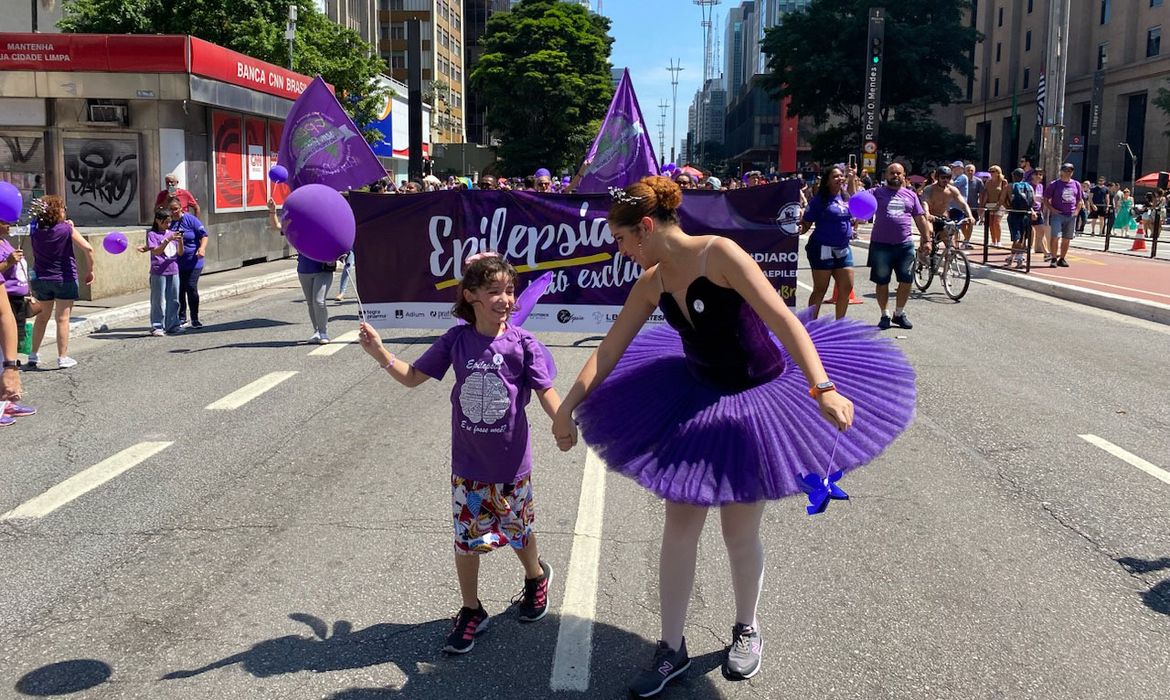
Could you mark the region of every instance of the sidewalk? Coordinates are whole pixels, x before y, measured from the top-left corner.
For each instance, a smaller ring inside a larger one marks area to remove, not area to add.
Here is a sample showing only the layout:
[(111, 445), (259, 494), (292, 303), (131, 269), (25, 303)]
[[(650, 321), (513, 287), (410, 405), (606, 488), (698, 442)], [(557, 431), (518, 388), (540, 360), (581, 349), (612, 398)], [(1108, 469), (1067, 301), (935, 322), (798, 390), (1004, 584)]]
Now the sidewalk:
[[(1031, 291), (1147, 320), (1170, 325), (1170, 261), (1117, 253), (1107, 253), (1078, 247), (1075, 240), (1068, 256), (1069, 268), (1050, 268), (1039, 254), (1033, 255), (1031, 272), (1007, 269), (1006, 264), (1009, 253), (1004, 249), (990, 249), (987, 265), (981, 264), (983, 253), (978, 230), (973, 238), (974, 249), (965, 251), (972, 266), (972, 277), (978, 279), (987, 279), (1027, 289)], [(860, 238), (853, 243), (868, 250), (869, 226), (858, 230)]]
[[(217, 300), (244, 294), (264, 288), (297, 280), (296, 258), (261, 263), (231, 270), (209, 274), (199, 279), (200, 305), (204, 306)], [(70, 326), (71, 338), (109, 330), (113, 325), (129, 321), (149, 318), (150, 307), (149, 288), (137, 292), (90, 301), (80, 300), (74, 303)], [(46, 339), (55, 336), (52, 322), (46, 331)]]

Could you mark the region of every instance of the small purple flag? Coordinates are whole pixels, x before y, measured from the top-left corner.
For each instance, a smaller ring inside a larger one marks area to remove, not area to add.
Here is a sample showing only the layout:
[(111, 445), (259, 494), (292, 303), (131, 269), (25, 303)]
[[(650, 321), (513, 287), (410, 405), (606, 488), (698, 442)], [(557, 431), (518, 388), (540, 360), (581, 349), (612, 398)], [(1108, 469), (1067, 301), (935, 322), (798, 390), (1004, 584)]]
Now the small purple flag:
[(627, 69), (618, 86), (603, 124), (585, 159), (578, 191), (584, 193), (598, 193), (607, 191), (611, 187), (625, 187), (648, 175), (656, 175), (660, 173), (651, 141)]
[(386, 172), (360, 131), (349, 117), (321, 77), (317, 76), (294, 103), (286, 119), (280, 145), (278, 163), (289, 171), (288, 185), (292, 189), (308, 184), (322, 184), (340, 191), (359, 188), (384, 177)]

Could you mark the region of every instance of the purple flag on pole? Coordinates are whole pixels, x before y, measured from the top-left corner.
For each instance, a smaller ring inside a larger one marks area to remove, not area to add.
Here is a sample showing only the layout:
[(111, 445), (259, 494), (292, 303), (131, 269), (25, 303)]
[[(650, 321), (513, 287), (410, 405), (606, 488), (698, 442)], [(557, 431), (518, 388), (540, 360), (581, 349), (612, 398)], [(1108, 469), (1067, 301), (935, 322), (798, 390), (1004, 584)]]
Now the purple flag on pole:
[(656, 175), (660, 172), (651, 141), (627, 69), (618, 86), (603, 124), (586, 157), (578, 191), (585, 193), (605, 192), (610, 187), (625, 187), (648, 175)]
[(289, 173), (288, 184), (293, 189), (306, 184), (323, 184), (339, 191), (362, 187), (385, 176), (386, 172), (360, 131), (349, 117), (321, 77), (317, 76), (293, 105), (285, 121), (277, 162), (287, 168)]

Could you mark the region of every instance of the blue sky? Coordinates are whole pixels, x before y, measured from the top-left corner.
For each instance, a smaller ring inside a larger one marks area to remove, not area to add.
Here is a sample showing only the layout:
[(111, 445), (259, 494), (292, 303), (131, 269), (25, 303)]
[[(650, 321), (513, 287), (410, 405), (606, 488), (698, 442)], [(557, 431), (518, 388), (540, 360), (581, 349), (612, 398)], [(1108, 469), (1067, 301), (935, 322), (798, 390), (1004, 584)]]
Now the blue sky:
[[(679, 74), (677, 135), (680, 142), (686, 137), (687, 109), (701, 83), (703, 63), (703, 31), (700, 25), (702, 18), (700, 7), (687, 0), (603, 0), (603, 12), (612, 22), (611, 34), (614, 38), (611, 61), (615, 67), (628, 67), (656, 151), (658, 146), (659, 103), (664, 100), (669, 103), (672, 97), (671, 74), (667, 69), (671, 59), (680, 59), (684, 70)], [(727, 0), (713, 9), (721, 31), (731, 2)], [(667, 156), (670, 149), (672, 116), (668, 107), (666, 122)], [(593, 0), (592, 5), (595, 10), (598, 4)]]

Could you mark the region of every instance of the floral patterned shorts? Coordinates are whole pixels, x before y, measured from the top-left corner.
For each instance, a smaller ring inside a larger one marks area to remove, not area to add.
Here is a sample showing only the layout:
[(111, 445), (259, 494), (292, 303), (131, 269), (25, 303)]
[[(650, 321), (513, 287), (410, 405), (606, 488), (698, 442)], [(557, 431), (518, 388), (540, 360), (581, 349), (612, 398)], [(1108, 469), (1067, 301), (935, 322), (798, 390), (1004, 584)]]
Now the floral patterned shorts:
[(470, 480), (452, 475), (452, 496), (455, 552), (459, 554), (472, 554), (489, 552), (506, 545), (519, 550), (528, 544), (534, 518), (530, 477), (525, 477), (514, 483), (489, 483)]

